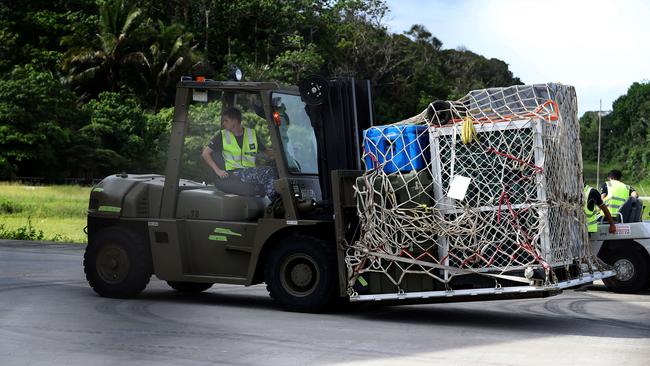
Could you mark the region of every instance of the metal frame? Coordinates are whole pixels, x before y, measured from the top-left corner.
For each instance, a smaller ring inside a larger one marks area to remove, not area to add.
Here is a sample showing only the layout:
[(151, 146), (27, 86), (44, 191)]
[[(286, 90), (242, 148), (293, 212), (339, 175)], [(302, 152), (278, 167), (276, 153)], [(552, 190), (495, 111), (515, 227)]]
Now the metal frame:
[[(543, 166), (545, 161), (544, 146), (544, 140), (545, 124), (550, 122), (543, 119), (523, 119), (521, 120), (487, 123), (476, 125), (476, 133), (493, 132), (508, 130), (531, 129), (533, 133), (533, 149), (535, 165)], [(444, 214), (451, 214), (463, 211), (453, 207), (453, 200), (443, 196), (441, 175), (442, 169), (438, 158), (430, 165), (434, 176), (434, 196), (436, 200), (436, 206)], [(455, 136), (460, 133), (463, 124), (457, 123), (452, 125), (439, 127), (435, 126), (429, 126), (429, 136), (431, 157), (436, 157), (440, 155), (440, 147), (439, 138), (445, 136)], [(554, 262), (553, 251), (548, 225), (544, 225), (539, 239), (543, 258), (554, 267), (565, 265), (567, 262)], [(537, 200), (541, 202), (546, 201), (546, 178), (543, 172), (536, 175), (535, 182), (537, 189)], [(439, 240), (441, 251), (441, 256), (446, 258), (444, 265), (448, 266), (449, 241), (442, 236)], [(539, 212), (540, 220), (544, 220), (548, 215), (548, 209), (540, 207)], [(482, 206), (476, 208), (481, 211), (494, 211), (497, 206)], [(513, 204), (514, 208), (521, 208), (532, 207), (534, 203)], [(450, 276), (445, 269), (444, 276), (445, 281)]]
[(576, 286), (605, 278), (611, 277), (615, 275), (615, 271), (605, 271), (601, 272), (586, 273), (576, 279), (556, 283), (552, 285), (538, 286), (518, 286), (487, 288), (440, 291), (412, 292), (406, 292), (386, 294), (375, 294), (351, 296), (350, 301), (355, 302), (393, 300), (424, 299), (433, 298), (446, 298), (460, 296), (478, 296), (516, 294), (522, 294), (550, 292), (558, 292), (567, 288)]
[[(429, 127), (429, 132), (430, 154), (432, 161), (434, 161), (431, 165), (432, 175), (435, 177), (440, 177), (442, 169), (440, 163), (440, 159), (434, 159), (432, 158), (440, 156), (440, 150), (439, 139), (433, 135), (437, 132), (436, 127)], [(442, 184), (440, 180), (432, 180), (434, 190), (433, 194), (436, 201), (436, 208), (440, 205), (448, 205), (447, 201), (450, 200), (443, 197)], [(449, 243), (446, 237), (440, 237), (438, 240), (441, 253), (439, 253), (439, 258), (445, 258), (443, 265), (448, 268), (449, 265), (449, 258), (448, 254), (449, 250)], [(444, 281), (449, 281), (449, 271), (445, 269), (443, 272), (443, 277)], [(441, 203), (444, 199), (445, 203)]]
[[(533, 145), (535, 161), (535, 166), (544, 166), (545, 160), (544, 146), (543, 145), (544, 129), (546, 121), (538, 119), (533, 126), (534, 134), (534, 143)], [(553, 258), (553, 252), (550, 241), (550, 230), (548, 225), (543, 225), (540, 241), (542, 256), (546, 261), (547, 263), (551, 263)], [(546, 175), (544, 169), (535, 176), (537, 188), (537, 199), (540, 201), (546, 201), (547, 197), (546, 192)], [(548, 208), (542, 206), (538, 210), (540, 222), (548, 217)], [(550, 265), (561, 264), (565, 264), (563, 263), (553, 263)]]

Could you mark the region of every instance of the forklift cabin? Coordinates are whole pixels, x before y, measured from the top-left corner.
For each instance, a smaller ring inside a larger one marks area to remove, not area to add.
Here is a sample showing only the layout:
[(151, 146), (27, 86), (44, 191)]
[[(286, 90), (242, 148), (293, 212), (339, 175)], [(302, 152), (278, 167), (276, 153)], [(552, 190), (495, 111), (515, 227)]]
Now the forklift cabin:
[[(318, 311), (339, 297), (346, 296), (346, 277), (343, 250), (336, 243), (348, 236), (356, 216), (352, 187), (354, 179), (361, 174), (360, 149), (361, 131), (371, 125), (372, 113), (369, 82), (350, 78), (330, 79), (311, 77), (298, 87), (282, 87), (276, 83), (198, 80), (183, 79), (178, 85), (164, 176), (119, 174), (107, 177), (92, 189), (88, 213), (89, 243), (84, 260), (85, 273), (92, 288), (102, 296), (127, 297), (136, 295), (145, 288), (152, 273), (175, 289), (184, 292), (201, 292), (216, 283), (248, 285), (266, 282), (271, 295), (288, 310)], [(220, 180), (201, 159), (201, 151), (210, 141), (220, 124), (221, 111), (228, 107), (236, 107), (242, 111), (242, 126), (253, 128), (259, 141), (272, 152), (272, 160), (259, 159), (257, 165), (267, 164), (278, 170), (274, 186), (280, 198), (271, 203), (260, 188), (234, 179)]]

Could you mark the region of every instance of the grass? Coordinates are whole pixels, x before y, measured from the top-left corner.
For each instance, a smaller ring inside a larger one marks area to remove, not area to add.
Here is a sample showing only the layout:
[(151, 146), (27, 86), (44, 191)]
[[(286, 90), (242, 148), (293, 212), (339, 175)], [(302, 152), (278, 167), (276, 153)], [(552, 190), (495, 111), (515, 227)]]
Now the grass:
[[(65, 242), (86, 243), (87, 239), (82, 229), (86, 226), (86, 212), (90, 190), (90, 187), (71, 186), (31, 186), (14, 183), (0, 183), (0, 234), (6, 238), (21, 237), (20, 235), (14, 235), (19, 231), (24, 232), (30, 225), (33, 229), (30, 238)], [(39, 235), (41, 231), (43, 235)]]

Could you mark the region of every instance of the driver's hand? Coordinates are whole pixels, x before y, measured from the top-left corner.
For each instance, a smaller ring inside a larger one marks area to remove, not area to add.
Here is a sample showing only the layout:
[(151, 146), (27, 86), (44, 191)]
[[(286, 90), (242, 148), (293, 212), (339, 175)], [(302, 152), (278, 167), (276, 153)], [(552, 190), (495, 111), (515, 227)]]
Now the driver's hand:
[(258, 164), (263, 165), (270, 165), (274, 162), (274, 158), (273, 155), (271, 155), (264, 153), (258, 153), (256, 156), (256, 160)]
[(615, 234), (617, 230), (616, 229), (616, 225), (612, 223), (612, 224), (609, 225), (609, 233), (611, 234)]
[(225, 179), (225, 178), (229, 177), (229, 173), (227, 171), (223, 170), (216, 170), (215, 172), (221, 179)]

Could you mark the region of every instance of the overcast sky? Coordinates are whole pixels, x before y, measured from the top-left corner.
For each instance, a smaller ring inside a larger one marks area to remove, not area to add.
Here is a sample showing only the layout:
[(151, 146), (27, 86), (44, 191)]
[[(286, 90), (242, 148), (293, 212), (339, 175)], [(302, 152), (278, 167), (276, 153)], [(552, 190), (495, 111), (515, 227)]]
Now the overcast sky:
[(526, 84), (534, 83), (559, 82), (575, 86), (577, 91), (580, 115), (589, 110), (598, 110), (600, 98), (604, 110), (610, 110), (613, 101), (625, 92), (632, 82), (650, 80), (650, 1), (634, 0), (537, 0), (386, 0), (391, 11), (386, 20), (390, 30), (395, 33), (400, 33), (409, 29), (412, 24), (423, 24), (435, 36), (443, 42), (443, 48), (456, 48), (460, 46), (489, 58), (498, 58), (509, 64), (510, 70)]

